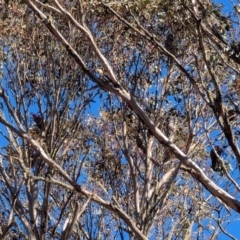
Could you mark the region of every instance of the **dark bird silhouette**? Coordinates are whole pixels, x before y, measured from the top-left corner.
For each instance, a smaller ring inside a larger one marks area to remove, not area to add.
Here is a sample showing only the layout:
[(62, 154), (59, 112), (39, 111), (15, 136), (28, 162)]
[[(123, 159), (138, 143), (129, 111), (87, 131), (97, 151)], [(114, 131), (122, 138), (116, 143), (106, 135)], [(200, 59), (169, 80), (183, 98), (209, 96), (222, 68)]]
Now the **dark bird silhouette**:
[[(222, 172), (222, 168), (221, 163), (219, 158), (216, 154), (213, 149), (212, 149), (210, 153), (210, 157), (212, 162), (212, 166), (211, 166), (214, 171), (218, 172)], [(223, 153), (223, 148), (219, 147), (221, 146), (217, 146), (216, 145), (215, 150), (219, 156)]]
[(142, 153), (146, 153), (146, 147), (144, 143), (143, 138), (140, 134), (137, 134), (136, 139), (136, 141), (138, 148), (139, 148), (144, 152)]
[(166, 39), (165, 42), (165, 47), (170, 53), (175, 54), (175, 49), (176, 51), (174, 44), (174, 38), (173, 34), (168, 34)]
[(34, 114), (32, 114), (33, 119), (37, 127), (41, 130), (43, 130), (44, 126), (44, 121), (42, 117), (38, 115)]

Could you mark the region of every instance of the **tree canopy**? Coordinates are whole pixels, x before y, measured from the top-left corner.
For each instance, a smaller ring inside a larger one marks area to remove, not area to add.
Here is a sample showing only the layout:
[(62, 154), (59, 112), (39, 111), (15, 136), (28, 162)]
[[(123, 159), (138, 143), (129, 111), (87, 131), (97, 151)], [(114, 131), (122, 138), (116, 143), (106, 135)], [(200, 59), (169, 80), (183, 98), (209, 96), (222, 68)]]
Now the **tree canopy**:
[(125, 1), (75, 0), (71, 1), (55, 0), (5, 0), (0, 2), (0, 42), (0, 76), (1, 80), (0, 99), (1, 146), (0, 185), (0, 204), (2, 211), (0, 215), (0, 239), (15, 239), (210, 239), (216, 239), (223, 234), (231, 239), (237, 236), (227, 231), (227, 226), (240, 216), (240, 188), (239, 181), (240, 159), (239, 140), (240, 104), (240, 76), (239, 72), (240, 58), (239, 23), (240, 7), (229, 0), (229, 11), (223, 10), (223, 6), (210, 1), (191, 0)]

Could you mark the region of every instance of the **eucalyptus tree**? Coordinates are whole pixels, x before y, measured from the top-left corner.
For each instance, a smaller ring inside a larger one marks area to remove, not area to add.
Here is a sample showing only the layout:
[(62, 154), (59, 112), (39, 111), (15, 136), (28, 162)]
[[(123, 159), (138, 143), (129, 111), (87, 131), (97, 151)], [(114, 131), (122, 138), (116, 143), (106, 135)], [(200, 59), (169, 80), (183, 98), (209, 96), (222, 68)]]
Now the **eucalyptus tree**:
[[(227, 225), (240, 213), (238, 168), (240, 162), (239, 141), (239, 75), (240, 51), (238, 39), (239, 23), (238, 6), (231, 6), (235, 13), (231, 15), (223, 14), (221, 7), (209, 1), (135, 1), (49, 1), (25, 0), (21, 1), (5, 1), (1, 6), (1, 91), (1, 128), (2, 140), (0, 178), (1, 189), (0, 202), (3, 212), (1, 216), (1, 237), (41, 239), (180, 239), (207, 238), (216, 239), (221, 233), (233, 238), (226, 230)], [(210, 154), (215, 161), (211, 164)]]

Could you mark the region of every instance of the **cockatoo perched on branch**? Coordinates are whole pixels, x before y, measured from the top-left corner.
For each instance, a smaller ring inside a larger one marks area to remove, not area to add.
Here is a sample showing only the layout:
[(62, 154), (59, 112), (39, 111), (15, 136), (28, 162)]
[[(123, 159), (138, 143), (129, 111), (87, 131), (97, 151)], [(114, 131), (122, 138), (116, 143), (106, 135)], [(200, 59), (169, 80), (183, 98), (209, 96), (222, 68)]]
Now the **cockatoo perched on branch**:
[(43, 130), (44, 126), (44, 121), (42, 117), (38, 115), (34, 114), (32, 114), (33, 120), (37, 127), (41, 130)]
[[(219, 156), (216, 155), (216, 154), (213, 149), (212, 149), (210, 153), (211, 160), (212, 162), (212, 166), (211, 166), (213, 170), (217, 172), (221, 172), (222, 170), (221, 164), (220, 161)], [(215, 147), (215, 151), (216, 151), (218, 155), (221, 155), (223, 153), (223, 149), (219, 146), (217, 146)]]

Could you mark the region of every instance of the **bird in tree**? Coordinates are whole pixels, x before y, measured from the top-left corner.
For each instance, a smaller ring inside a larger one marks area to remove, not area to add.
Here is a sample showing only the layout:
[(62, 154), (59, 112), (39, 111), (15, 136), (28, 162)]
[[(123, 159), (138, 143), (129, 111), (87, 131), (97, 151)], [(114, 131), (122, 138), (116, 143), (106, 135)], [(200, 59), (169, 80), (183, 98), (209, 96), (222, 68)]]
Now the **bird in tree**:
[(175, 49), (176, 51), (174, 43), (174, 38), (173, 34), (169, 34), (166, 39), (165, 43), (165, 47), (170, 53), (175, 54)]
[(42, 117), (38, 115), (34, 114), (32, 114), (33, 119), (37, 127), (41, 130), (43, 130), (44, 126), (44, 121)]
[(219, 147), (221, 146), (216, 146), (215, 148), (215, 152), (213, 148), (210, 153), (210, 157), (212, 162), (212, 166), (211, 166), (214, 171), (218, 172), (222, 172), (222, 166), (219, 158), (219, 154), (220, 156), (223, 152), (223, 148)]

